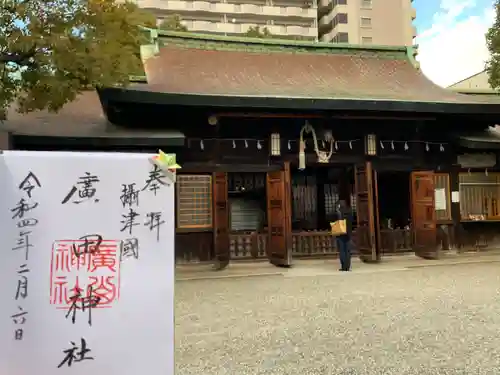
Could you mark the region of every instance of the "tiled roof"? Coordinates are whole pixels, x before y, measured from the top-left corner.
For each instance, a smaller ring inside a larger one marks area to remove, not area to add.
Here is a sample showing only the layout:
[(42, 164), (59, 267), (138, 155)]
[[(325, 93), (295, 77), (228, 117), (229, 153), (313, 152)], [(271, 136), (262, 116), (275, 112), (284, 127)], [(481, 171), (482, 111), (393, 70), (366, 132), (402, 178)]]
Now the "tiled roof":
[(434, 84), (415, 66), (410, 51), (403, 47), (354, 47), (330, 44), (292, 43), (279, 45), (274, 41), (267, 42), (259, 41), (252, 42), (241, 40), (230, 42), (222, 38), (178, 36), (163, 37), (159, 54), (146, 60), (145, 69), (149, 84), (144, 86), (144, 90), (164, 93), (206, 95), (329, 99), (354, 99), (454, 103), (484, 103), (492, 100), (487, 98), (476, 98), (451, 92)]
[(38, 111), (26, 113), (19, 113), (13, 109), (9, 111), (6, 121), (0, 123), (0, 128), (16, 135), (30, 135), (56, 137), (84, 137), (95, 138), (99, 137), (121, 139), (126, 143), (134, 144), (141, 143), (141, 139), (178, 139), (182, 144), (184, 135), (179, 132), (165, 129), (161, 130), (123, 129), (108, 122), (103, 112), (97, 91), (88, 91), (78, 96), (76, 100), (67, 104), (58, 113), (53, 113), (46, 111)]
[(76, 100), (65, 105), (60, 111), (56, 113), (45, 111), (37, 111), (26, 113), (19, 113), (13, 108), (7, 113), (7, 120), (0, 124), (0, 128), (10, 131), (16, 134), (34, 134), (42, 136), (93, 136), (105, 132), (107, 120), (103, 113), (100, 101), (97, 93), (93, 91), (85, 92), (78, 96)]
[[(428, 80), (414, 65), (412, 50), (404, 47), (365, 47), (316, 43), (239, 39), (171, 32), (160, 32), (158, 41), (161, 47), (157, 55), (149, 58), (145, 64), (148, 84), (131, 86), (132, 91), (148, 91), (155, 93), (219, 96), (271, 98), (340, 99), (469, 104), (500, 103), (499, 97), (463, 95), (438, 87)], [(111, 131), (116, 136), (120, 136), (107, 120), (96, 92), (85, 92), (74, 101), (66, 105), (57, 113), (42, 111), (20, 114), (13, 110), (9, 111), (7, 120), (0, 124), (0, 128), (19, 134), (82, 137), (109, 136)]]

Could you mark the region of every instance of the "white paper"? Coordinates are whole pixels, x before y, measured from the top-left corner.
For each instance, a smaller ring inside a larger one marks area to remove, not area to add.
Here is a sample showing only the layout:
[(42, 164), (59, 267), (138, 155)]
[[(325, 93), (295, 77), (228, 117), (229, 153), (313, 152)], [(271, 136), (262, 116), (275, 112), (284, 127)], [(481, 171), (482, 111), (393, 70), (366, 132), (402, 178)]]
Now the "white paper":
[(454, 203), (459, 203), (460, 201), (460, 196), (459, 191), (452, 191), (451, 194), (451, 202)]
[(435, 210), (446, 210), (446, 192), (444, 188), (438, 188), (440, 189), (435, 189)]
[[(0, 374), (25, 375), (41, 374), (102, 375), (116, 374), (125, 375), (165, 375), (174, 373), (174, 319), (173, 315), (174, 283), (174, 188), (173, 184), (160, 185), (156, 192), (144, 187), (153, 167), (146, 154), (35, 152), (5, 152), (0, 158), (1, 214), (1, 232), (3, 255), (0, 265), (1, 294), (2, 298), (0, 328), (1, 339)], [(71, 245), (76, 239), (89, 234), (100, 234), (108, 243), (107, 247), (102, 243), (97, 253), (76, 256), (70, 245), (68, 251), (57, 241), (68, 240)], [(83, 297), (73, 300), (79, 308), (75, 312), (75, 323), (72, 322), (71, 298), (76, 292), (56, 286), (54, 279), (71, 286), (77, 275)], [(97, 282), (91, 294), (102, 296), (97, 307), (81, 310), (87, 287), (93, 281)], [(138, 204), (132, 200), (121, 201), (123, 184), (130, 185), (140, 191)], [(132, 233), (121, 231), (125, 215), (132, 209), (138, 214)], [(138, 258), (120, 246), (120, 241), (135, 237), (139, 243)], [(24, 249), (10, 250), (22, 243), (19, 233), (30, 230), (29, 240), (32, 245), (27, 261)], [(159, 233), (145, 225), (148, 212), (161, 212)], [(22, 198), (27, 205), (39, 204), (21, 217), (13, 218), (15, 212), (11, 211)], [(15, 299), (18, 282), (24, 275), (28, 281), (28, 296)], [(85, 192), (83, 183), (78, 179), (86, 174), (99, 178)], [(62, 351), (72, 348), (72, 342), (77, 347), (70, 367), (67, 361), (58, 368), (67, 355)], [(94, 358), (79, 360), (83, 337), (89, 350), (84, 356)], [(29, 183), (19, 186), (31, 171), (41, 184), (41, 188), (31, 175)], [(74, 185), (76, 190), (72, 198), (62, 205), (63, 200)], [(33, 218), (39, 221), (35, 226), (19, 228)], [(23, 340), (15, 340), (15, 331), (22, 328)], [(101, 283), (101, 276), (108, 290), (96, 288)], [(21, 312), (27, 313), (15, 319), (10, 317)], [(96, 188), (94, 197), (90, 197), (92, 188)], [(111, 282), (115, 285), (115, 299)], [(88, 321), (91, 311), (91, 327)], [(65, 301), (57, 300), (62, 296)]]

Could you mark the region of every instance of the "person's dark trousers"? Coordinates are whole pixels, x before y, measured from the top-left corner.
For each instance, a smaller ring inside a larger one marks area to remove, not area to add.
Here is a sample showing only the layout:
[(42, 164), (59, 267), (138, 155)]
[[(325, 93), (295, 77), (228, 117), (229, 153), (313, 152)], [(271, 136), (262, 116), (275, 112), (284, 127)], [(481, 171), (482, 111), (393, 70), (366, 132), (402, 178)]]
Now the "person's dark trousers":
[(338, 237), (337, 238), (337, 244), (341, 266), (341, 270), (345, 271), (349, 271), (351, 267), (351, 261), (350, 242), (348, 237), (340, 236)]

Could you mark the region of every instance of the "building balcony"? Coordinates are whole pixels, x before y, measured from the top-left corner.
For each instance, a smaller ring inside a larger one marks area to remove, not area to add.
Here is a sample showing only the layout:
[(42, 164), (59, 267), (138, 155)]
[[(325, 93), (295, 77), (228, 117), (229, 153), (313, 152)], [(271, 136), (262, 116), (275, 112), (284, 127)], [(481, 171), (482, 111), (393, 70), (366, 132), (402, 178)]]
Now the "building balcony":
[(318, 0), (318, 8), (320, 9), (327, 8), (331, 8), (332, 6), (331, 7), (332, 0)]
[(417, 35), (417, 30), (416, 26), (412, 25), (412, 34), (413, 38), (417, 37), (418, 33)]
[(335, 16), (340, 13), (348, 13), (347, 6), (345, 5), (337, 5), (335, 8), (328, 13), (321, 17), (319, 21), (319, 27), (327, 27), (325, 26), (331, 27), (332, 22)]
[(268, 19), (283, 17), (293, 17), (314, 20), (317, 16), (317, 9), (313, 7), (283, 6), (271, 6), (248, 4), (214, 3), (206, 1), (191, 1), (169, 0), (139, 0), (139, 6), (143, 8), (163, 10), (169, 13), (177, 13), (182, 16), (184, 14), (201, 15), (209, 13), (217, 14), (257, 16)]
[(276, 36), (291, 37), (295, 36), (312, 39), (317, 38), (317, 28), (313, 27), (291, 26), (266, 25), (246, 24), (215, 22), (199, 21), (182, 21), (190, 31), (199, 32), (203, 32), (234, 35), (246, 33), (250, 27), (260, 26), (262, 28), (267, 28), (271, 34)]
[(323, 42), (331, 42), (333, 41), (335, 36), (339, 33), (347, 33), (349, 32), (349, 28), (347, 24), (337, 24), (332, 30), (325, 34), (324, 34), (320, 37), (320, 41)]
[(336, 13), (337, 12), (331, 12), (323, 16), (319, 21), (319, 27), (323, 27), (330, 26)]
[(411, 7), (411, 16), (412, 20), (415, 20), (416, 18), (416, 9), (413, 7)]

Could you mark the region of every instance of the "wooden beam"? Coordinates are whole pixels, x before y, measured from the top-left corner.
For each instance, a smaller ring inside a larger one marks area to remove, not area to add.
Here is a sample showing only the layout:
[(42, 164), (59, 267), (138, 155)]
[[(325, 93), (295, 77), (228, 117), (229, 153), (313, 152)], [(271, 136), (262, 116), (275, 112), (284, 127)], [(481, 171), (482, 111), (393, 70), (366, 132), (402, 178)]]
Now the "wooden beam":
[(436, 120), (436, 117), (421, 117), (393, 116), (365, 115), (349, 115), (345, 114), (331, 115), (307, 114), (300, 113), (296, 114), (290, 113), (258, 113), (246, 112), (242, 113), (232, 112), (226, 112), (222, 113), (212, 113), (211, 116), (222, 118), (226, 117), (227, 118), (285, 118), (320, 119), (331, 119), (335, 118), (350, 119), (368, 119), (391, 120), (398, 120), (396, 121), (405, 120)]
[(240, 118), (302, 118), (306, 119), (313, 118), (327, 118), (329, 117), (315, 114), (290, 114), (268, 113), (214, 113), (210, 116), (221, 118), (225, 117)]
[(330, 116), (330, 118), (353, 119), (368, 119), (391, 120), (399, 121), (404, 120), (413, 121), (430, 120), (436, 120), (436, 118), (434, 117), (421, 117), (391, 116), (387, 116), (365, 115), (332, 115), (334, 116)]
[(182, 169), (177, 173), (181, 174), (196, 173), (203, 173), (226, 172), (263, 172), (278, 171), (282, 169), (281, 165), (275, 164), (270, 165), (264, 164), (220, 164), (198, 163), (182, 163)]

